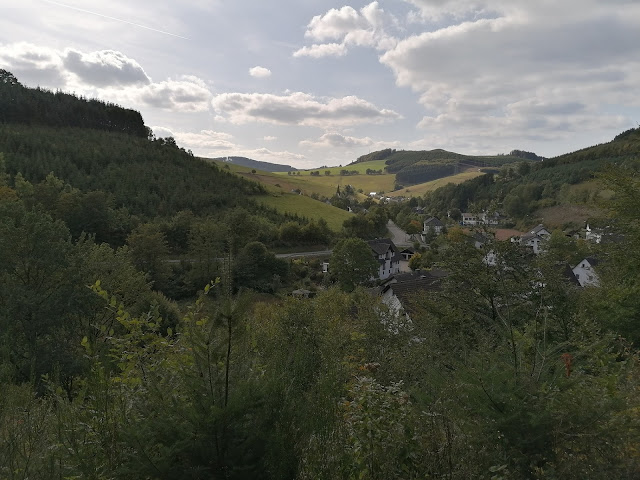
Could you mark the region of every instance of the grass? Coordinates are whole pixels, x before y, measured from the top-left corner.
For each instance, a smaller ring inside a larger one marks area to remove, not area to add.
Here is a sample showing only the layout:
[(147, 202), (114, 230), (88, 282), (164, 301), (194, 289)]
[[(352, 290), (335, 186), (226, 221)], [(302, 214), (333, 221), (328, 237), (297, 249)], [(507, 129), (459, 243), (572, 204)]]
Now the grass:
[(353, 215), (348, 212), (303, 195), (285, 193), (278, 195), (269, 195), (256, 197), (256, 200), (283, 213), (287, 213), (296, 214), (311, 219), (318, 220), (322, 218), (326, 220), (329, 227), (335, 231), (340, 231), (344, 221)]
[(593, 218), (600, 218), (605, 216), (606, 212), (596, 207), (587, 205), (578, 205), (566, 204), (564, 205), (558, 205), (537, 210), (532, 215), (532, 217), (541, 219), (544, 224), (552, 228), (561, 228), (566, 225), (572, 225), (576, 228), (583, 226), (586, 221)]
[[(339, 185), (341, 189), (348, 185), (352, 185), (357, 192), (360, 188), (363, 192), (362, 200), (371, 192), (385, 192), (391, 196), (421, 196), (428, 192), (450, 183), (458, 184), (481, 175), (475, 168), (455, 175), (420, 184), (414, 185), (394, 192), (395, 174), (366, 175), (366, 169), (383, 170), (385, 160), (378, 160), (341, 167), (333, 167), (300, 171), (290, 175), (284, 172), (275, 173), (256, 170), (256, 174), (251, 172), (255, 169), (231, 164), (216, 163), (229, 166), (229, 170), (248, 179), (262, 183), (272, 194), (280, 195), (298, 190), (309, 196), (314, 193), (329, 198), (335, 194)], [(339, 176), (341, 169), (354, 170), (361, 172), (359, 175)], [(311, 171), (320, 171), (320, 176), (310, 176)], [(326, 170), (330, 171), (332, 175), (324, 175)]]
[(446, 177), (420, 184), (407, 187), (407, 188), (389, 193), (390, 196), (421, 196), (430, 191), (432, 191), (449, 183), (458, 184), (476, 177), (483, 175), (483, 173), (473, 169), (451, 176)]

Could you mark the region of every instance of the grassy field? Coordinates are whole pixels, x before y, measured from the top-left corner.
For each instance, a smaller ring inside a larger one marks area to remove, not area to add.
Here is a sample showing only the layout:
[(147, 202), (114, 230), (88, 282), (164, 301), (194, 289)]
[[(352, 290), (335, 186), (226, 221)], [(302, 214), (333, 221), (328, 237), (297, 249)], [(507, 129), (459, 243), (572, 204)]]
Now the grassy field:
[[(326, 197), (330, 197), (335, 194), (338, 186), (342, 189), (350, 183), (357, 191), (361, 189), (363, 193), (360, 199), (364, 199), (370, 192), (385, 192), (390, 196), (421, 196), (428, 192), (450, 183), (457, 184), (481, 175), (475, 168), (455, 175), (416, 185), (410, 186), (402, 190), (392, 191), (395, 184), (395, 175), (391, 174), (373, 175), (366, 175), (366, 169), (384, 169), (384, 160), (365, 162), (344, 167), (337, 167), (300, 171), (300, 175), (281, 172), (275, 173), (258, 170), (254, 174), (251, 168), (228, 164), (229, 170), (248, 179), (262, 183), (273, 194), (279, 195), (289, 193), (296, 189), (308, 196), (314, 193)], [(338, 174), (343, 168), (349, 170), (357, 170), (363, 173), (357, 175), (342, 176)], [(311, 176), (310, 171), (320, 171), (320, 176)], [(325, 175), (325, 170), (329, 170), (332, 175)]]
[(552, 228), (560, 228), (569, 224), (576, 228), (584, 226), (584, 223), (591, 218), (605, 216), (606, 212), (594, 206), (564, 204), (566, 205), (558, 205), (538, 210), (533, 213), (532, 217), (541, 219), (545, 224)]
[(303, 195), (285, 193), (278, 195), (271, 195), (256, 197), (256, 200), (283, 213), (287, 212), (312, 219), (318, 220), (324, 218), (332, 230), (337, 231), (341, 230), (343, 222), (352, 216), (349, 212), (345, 211)]
[(436, 189), (450, 183), (458, 184), (484, 174), (474, 169), (451, 176), (442, 178), (428, 182), (407, 187), (407, 188), (389, 193), (390, 196), (421, 196), (428, 192)]
[(373, 161), (365, 162), (342, 166), (343, 167), (335, 167), (319, 168), (300, 171), (301, 175), (309, 175), (313, 171), (320, 171), (321, 176), (325, 176), (325, 171), (330, 171), (332, 176), (333, 175), (339, 176), (341, 170), (356, 171), (365, 176), (367, 169), (380, 170), (384, 171), (386, 165), (384, 160), (377, 160)]

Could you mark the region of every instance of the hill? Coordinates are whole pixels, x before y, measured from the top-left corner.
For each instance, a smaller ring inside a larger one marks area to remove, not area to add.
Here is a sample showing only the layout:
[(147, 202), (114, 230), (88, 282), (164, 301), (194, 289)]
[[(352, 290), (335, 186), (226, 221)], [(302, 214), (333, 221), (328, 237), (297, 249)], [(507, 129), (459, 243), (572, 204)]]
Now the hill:
[(244, 157), (232, 156), (227, 157), (220, 157), (209, 160), (216, 160), (214, 161), (229, 163), (253, 169), (257, 169), (269, 172), (282, 172), (295, 171), (297, 169), (289, 165), (275, 164), (273, 163), (255, 160)]
[(255, 239), (274, 245), (278, 242), (278, 226), (291, 221), (305, 224), (308, 220), (292, 215), (282, 214), (255, 199), (268, 193), (266, 187), (255, 181), (240, 177), (214, 163), (197, 158), (177, 145), (173, 138), (153, 138), (138, 112), (98, 101), (83, 99), (67, 94), (23, 87), (10, 72), (0, 71), (0, 178), (7, 176), (8, 187), (28, 206), (43, 209), (54, 218), (65, 222), (74, 238), (79, 238), (83, 232), (97, 236), (95, 240), (116, 246), (124, 244), (129, 234), (139, 225), (146, 222), (161, 227), (170, 248), (175, 252), (182, 252), (187, 248), (190, 229), (197, 224), (212, 220), (221, 232), (226, 228), (239, 228), (237, 219), (243, 217), (243, 233), (234, 240), (240, 246)]
[(467, 210), (472, 206), (480, 209), (489, 208), (501, 210), (515, 220), (528, 224), (541, 220), (557, 221), (564, 217), (564, 224), (578, 226), (588, 217), (593, 218), (604, 214), (598, 207), (599, 201), (609, 195), (598, 179), (599, 174), (611, 164), (637, 166), (640, 155), (640, 127), (622, 133), (609, 142), (593, 146), (535, 163), (520, 163), (516, 165), (503, 165), (497, 173), (487, 175), (456, 185), (448, 185), (426, 194), (427, 209), (432, 213), (442, 215), (451, 209)]
[(356, 165), (373, 161), (384, 162), (384, 170), (390, 174), (395, 174), (397, 185), (414, 185), (454, 175), (470, 168), (498, 167), (510, 163), (521, 162), (526, 155), (528, 160), (540, 159), (535, 154), (515, 150), (508, 155), (484, 156), (465, 155), (440, 149), (425, 151), (411, 151), (386, 149), (361, 156), (352, 164), (348, 168)]
[(94, 99), (88, 100), (63, 92), (52, 92), (38, 88), (34, 89), (23, 87), (14, 75), (0, 68), (0, 123), (16, 123), (20, 124), (86, 128), (127, 134), (142, 138), (150, 137), (150, 130), (144, 124), (141, 114), (134, 110), (123, 108), (115, 104), (102, 102)]

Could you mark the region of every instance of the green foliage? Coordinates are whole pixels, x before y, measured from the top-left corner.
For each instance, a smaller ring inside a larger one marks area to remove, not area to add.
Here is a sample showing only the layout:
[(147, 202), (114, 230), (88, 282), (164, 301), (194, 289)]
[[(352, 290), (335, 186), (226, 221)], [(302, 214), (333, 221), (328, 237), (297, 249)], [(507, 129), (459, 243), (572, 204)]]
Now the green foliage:
[(149, 135), (149, 130), (145, 127), (142, 117), (138, 111), (123, 108), (111, 103), (105, 103), (95, 99), (90, 100), (80, 99), (73, 95), (61, 92), (52, 92), (39, 88), (33, 89), (22, 86), (13, 75), (5, 70), (0, 70), (0, 123), (17, 123), (31, 125), (37, 124), (41, 125), (75, 127), (95, 129), (122, 133), (146, 139)]
[(346, 291), (353, 291), (356, 286), (369, 281), (374, 278), (378, 269), (378, 263), (370, 247), (364, 240), (357, 238), (348, 238), (338, 242), (334, 248), (331, 258), (330, 263), (331, 272), (337, 279), (342, 289)]
[(183, 151), (160, 142), (114, 133), (75, 128), (57, 128), (6, 124), (0, 126), (0, 151), (4, 151), (8, 173), (15, 175), (20, 171), (25, 179), (33, 183), (41, 182), (51, 171), (62, 180), (83, 192), (100, 190), (111, 195), (115, 205), (124, 205), (134, 214), (149, 216), (169, 216), (188, 209), (198, 215), (218, 213), (221, 208), (228, 208), (238, 203), (248, 205), (248, 196), (265, 193), (262, 187), (218, 168), (214, 165), (195, 158)]
[(289, 267), (286, 261), (275, 257), (275, 255), (267, 250), (264, 244), (257, 242), (250, 242), (243, 248), (233, 260), (233, 277), (235, 288), (243, 287), (250, 288), (262, 292), (275, 292), (279, 287), (280, 281), (286, 278), (289, 270)]

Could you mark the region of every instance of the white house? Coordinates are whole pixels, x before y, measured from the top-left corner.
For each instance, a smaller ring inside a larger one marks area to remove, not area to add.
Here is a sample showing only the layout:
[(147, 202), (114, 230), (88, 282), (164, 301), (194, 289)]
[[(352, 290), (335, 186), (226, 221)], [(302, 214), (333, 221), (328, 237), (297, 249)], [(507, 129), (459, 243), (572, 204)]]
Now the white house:
[(598, 260), (592, 257), (587, 257), (578, 264), (572, 270), (576, 278), (582, 287), (591, 286), (599, 286), (600, 283), (599, 278), (594, 269), (594, 267), (598, 265)]
[(531, 247), (534, 254), (538, 254), (544, 251), (542, 246), (543, 242), (551, 236), (551, 232), (549, 232), (543, 224), (539, 224), (526, 234), (521, 236), (518, 241), (522, 246)]
[(502, 218), (498, 212), (490, 213), (484, 210), (481, 214), (466, 213), (462, 213), (462, 225), (467, 226), (486, 225), (495, 226), (499, 224), (501, 218)]
[(478, 216), (476, 214), (468, 213), (462, 213), (462, 225), (467, 226), (474, 226), (478, 224), (479, 222)]
[(445, 225), (436, 217), (430, 217), (424, 221), (423, 224), (422, 240), (425, 241), (427, 236), (432, 233), (436, 235), (440, 235), (443, 231)]
[(378, 278), (382, 280), (400, 272), (400, 261), (402, 257), (394, 243), (390, 239), (387, 238), (383, 239), (378, 239), (367, 241), (379, 263), (379, 267)]

